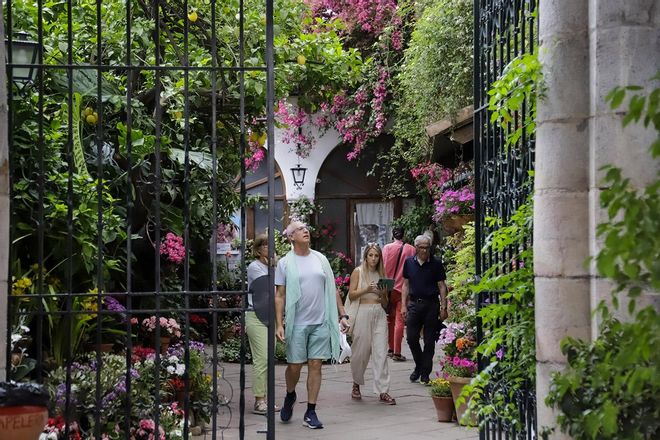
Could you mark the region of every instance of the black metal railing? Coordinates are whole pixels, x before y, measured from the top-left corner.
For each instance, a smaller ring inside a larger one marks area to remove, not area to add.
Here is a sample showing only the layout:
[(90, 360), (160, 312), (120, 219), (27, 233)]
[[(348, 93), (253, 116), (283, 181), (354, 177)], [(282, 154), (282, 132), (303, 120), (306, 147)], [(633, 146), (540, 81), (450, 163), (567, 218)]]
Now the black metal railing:
[[(7, 378), (41, 382), (51, 391), (51, 416), (59, 418), (49, 429), (61, 429), (63, 438), (146, 438), (161, 431), (186, 440), (203, 429), (208, 439), (222, 438), (224, 429), (237, 429), (239, 438), (245, 438), (245, 359), (248, 348), (244, 331), (246, 306), (245, 164), (247, 132), (257, 128), (273, 140), (273, 1), (254, 2), (261, 31), (259, 53), (246, 45), (245, 25), (248, 15), (242, 0), (233, 2), (178, 0), (75, 1), (9, 0), (3, 3), (7, 49), (11, 214), (7, 359)], [(11, 80), (13, 74), (28, 65), (11, 53), (19, 30), (27, 33), (37, 49), (35, 78), (18, 88)], [(237, 334), (240, 366), (238, 383), (230, 384), (223, 372), (229, 337)], [(271, 144), (268, 159), (269, 229), (274, 230), (274, 148)], [(274, 324), (269, 325), (269, 406), (274, 408)], [(266, 96), (254, 100), (245, 89), (247, 71), (252, 82), (262, 81)], [(274, 440), (274, 411), (269, 412), (266, 438)], [(232, 387), (239, 387), (238, 403), (234, 401)], [(238, 409), (238, 423), (230, 417)]]
[[(491, 120), (488, 92), (494, 82), (499, 79), (506, 66), (517, 57), (534, 51), (537, 44), (537, 0), (475, 0), (474, 99), (475, 178), (477, 219), (475, 228), (476, 238), (476, 272), (478, 276), (490, 268), (504, 262), (511, 261), (518, 249), (502, 252), (482, 251), (486, 237), (498, 227), (499, 223), (490, 223), (485, 220), (491, 217), (507, 221), (518, 207), (526, 201), (532, 187), (530, 173), (534, 166), (534, 135), (523, 130), (521, 136), (513, 145), (507, 144), (506, 133), (517, 129), (531, 109), (525, 104), (507, 131)], [(537, 439), (536, 408), (534, 383), (528, 383), (523, 391), (515, 393), (513, 400), (519, 410), (524, 429), (514, 429), (495, 415), (484, 421), (480, 432), (480, 439)], [(478, 309), (500, 300), (498, 292), (481, 292), (477, 302)], [(479, 342), (488, 330), (478, 321), (477, 337)], [(486, 389), (486, 393), (507, 395), (507, 390), (496, 389), (492, 386)], [(480, 359), (480, 368), (484, 368), (488, 360)], [(493, 374), (493, 383), (497, 383), (497, 370)]]

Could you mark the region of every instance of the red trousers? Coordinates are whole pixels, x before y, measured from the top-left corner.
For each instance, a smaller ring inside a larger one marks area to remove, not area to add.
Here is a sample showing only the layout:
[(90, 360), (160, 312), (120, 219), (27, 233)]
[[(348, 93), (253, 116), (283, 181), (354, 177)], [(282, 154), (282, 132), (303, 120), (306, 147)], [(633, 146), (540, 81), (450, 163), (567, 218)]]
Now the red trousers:
[(388, 323), (388, 348), (395, 354), (401, 354), (401, 347), (404, 331), (405, 323), (401, 315), (401, 309), (402, 305), (401, 298), (401, 291), (393, 290), (390, 295), (391, 311), (388, 315), (387, 319)]

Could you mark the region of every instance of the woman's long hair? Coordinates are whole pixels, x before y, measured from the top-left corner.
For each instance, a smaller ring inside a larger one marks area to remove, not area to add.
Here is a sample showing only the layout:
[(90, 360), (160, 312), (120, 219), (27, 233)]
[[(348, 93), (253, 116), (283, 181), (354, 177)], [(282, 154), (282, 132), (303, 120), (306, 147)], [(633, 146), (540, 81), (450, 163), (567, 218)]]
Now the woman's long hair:
[(367, 263), (367, 256), (369, 251), (373, 249), (377, 251), (379, 258), (378, 264), (376, 269), (381, 279), (385, 277), (382, 251), (378, 243), (368, 243), (363, 252), (362, 261), (360, 266), (362, 274), (368, 274), (370, 270)]

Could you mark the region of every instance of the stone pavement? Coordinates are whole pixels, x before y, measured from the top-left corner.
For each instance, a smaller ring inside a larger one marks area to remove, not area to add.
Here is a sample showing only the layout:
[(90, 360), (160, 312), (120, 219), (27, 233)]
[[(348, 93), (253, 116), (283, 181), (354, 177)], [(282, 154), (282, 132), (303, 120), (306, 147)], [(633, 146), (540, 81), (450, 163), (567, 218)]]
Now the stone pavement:
[[(478, 440), (478, 429), (461, 427), (454, 423), (437, 423), (435, 410), (426, 386), (410, 382), (408, 377), (412, 370), (413, 362), (404, 340), (404, 353), (409, 359), (405, 362), (389, 362), (392, 381), (390, 394), (397, 400), (397, 406), (380, 405), (377, 395), (372, 392), (371, 368), (367, 368), (366, 383), (362, 388), (362, 401), (353, 401), (350, 397), (352, 381), (349, 363), (333, 366), (323, 365), (323, 382), (317, 406), (317, 413), (325, 429), (313, 430), (302, 426), (302, 418), (306, 408), (306, 366), (303, 369), (297, 391), (298, 398), (291, 421), (286, 424), (281, 422), (277, 412), (275, 426), (277, 440), (343, 439), (350, 440), (387, 440), (391, 439), (412, 440)], [(239, 364), (224, 364), (224, 376), (233, 387), (233, 396), (229, 408), (232, 414), (229, 428), (217, 432), (217, 440), (239, 440)], [(246, 365), (245, 418), (245, 440), (265, 439), (266, 435), (257, 431), (266, 429), (266, 417), (252, 414), (253, 397), (250, 386), (251, 366)], [(281, 406), (285, 392), (284, 373), (285, 365), (276, 365), (276, 404)], [(192, 438), (195, 440), (212, 440), (211, 431)], [(220, 416), (226, 424), (228, 412), (225, 407)]]

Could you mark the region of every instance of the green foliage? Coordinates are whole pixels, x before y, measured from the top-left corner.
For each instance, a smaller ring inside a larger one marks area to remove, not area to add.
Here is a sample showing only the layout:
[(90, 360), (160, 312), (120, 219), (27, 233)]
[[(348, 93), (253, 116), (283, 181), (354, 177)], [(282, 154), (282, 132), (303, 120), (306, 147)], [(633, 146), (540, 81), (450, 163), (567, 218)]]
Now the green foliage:
[(404, 182), (410, 177), (400, 172), (427, 160), (433, 152), (425, 128), (428, 124), (441, 119), (455, 116), (458, 111), (472, 103), (473, 49), (473, 2), (469, 0), (442, 0), (434, 2), (415, 2), (414, 7), (418, 16), (402, 61), (394, 90), (394, 128), (395, 144), (388, 152), (381, 154), (374, 167), (382, 173), (380, 190), (388, 197), (405, 196), (407, 192)]
[(656, 438), (660, 430), (660, 376), (657, 369), (660, 364), (660, 352), (657, 348), (660, 343), (660, 315), (650, 306), (637, 312), (633, 322), (623, 323), (609, 315), (606, 307), (601, 305), (599, 311), (604, 319), (599, 328), (599, 336), (593, 342), (567, 338), (561, 342), (562, 353), (567, 356), (568, 366), (565, 372), (555, 374), (546, 403), (557, 408), (560, 412), (558, 419), (561, 430), (577, 440), (610, 439), (650, 440)]
[(316, 204), (311, 200), (304, 196), (299, 197), (299, 198), (289, 202), (289, 215), (292, 221), (295, 220), (300, 221), (304, 223), (309, 224), (313, 218), (314, 214), (320, 212), (320, 206)]
[[(636, 93), (629, 97), (629, 106), (626, 115), (623, 120), (623, 127), (628, 126), (631, 122), (638, 123), (641, 119), (645, 128), (652, 124), (656, 131), (660, 133), (660, 88), (655, 88), (647, 95)], [(606, 100), (610, 102), (612, 108), (616, 109), (622, 104), (628, 92), (642, 91), (642, 87), (638, 86), (627, 86), (625, 87), (616, 87), (607, 95)], [(650, 145), (650, 152), (652, 157), (657, 158), (660, 154), (660, 137)], [(660, 81), (660, 71), (652, 79), (652, 81)]]
[[(115, 69), (103, 71), (101, 79), (94, 69), (45, 69), (43, 87), (28, 88), (25, 99), (14, 93), (14, 119), (12, 151), (13, 203), (12, 221), (21, 237), (13, 252), (26, 266), (37, 260), (38, 231), (41, 226), (46, 232), (44, 245), (50, 265), (60, 279), (72, 278), (75, 291), (93, 287), (98, 256), (103, 254), (101, 287), (112, 290), (124, 290), (127, 240), (132, 239), (135, 255), (152, 254), (155, 246), (155, 217), (160, 216), (161, 236), (170, 231), (182, 236), (187, 221), (191, 289), (208, 289), (208, 236), (214, 222), (226, 221), (238, 208), (239, 196), (235, 183), (241, 167), (239, 113), (241, 75), (232, 69), (218, 71), (215, 85), (210, 71), (192, 70), (185, 75), (177, 71), (162, 71), (156, 76), (153, 64), (211, 66), (214, 55), (220, 67), (236, 67), (240, 59), (238, 7), (244, 2), (245, 20), (244, 58), (247, 68), (265, 65), (265, 8), (263, 2), (232, 0), (213, 5), (216, 15), (217, 53), (211, 53), (211, 4), (204, 0), (190, 0), (187, 6), (199, 16), (195, 22), (189, 20), (183, 3), (169, 0), (159, 2), (159, 23), (153, 20), (153, 7), (144, 1), (131, 0), (130, 62), (137, 70)], [(296, 0), (279, 0), (275, 19), (276, 97), (298, 93), (304, 106), (312, 108), (321, 101), (331, 102), (333, 94), (361, 78), (364, 64), (359, 51), (342, 47), (339, 22), (310, 18), (307, 4)], [(83, 0), (74, 4), (72, 26), (69, 30), (67, 0), (52, 0), (40, 6), (29, 0), (15, 0), (11, 11), (14, 28), (36, 33), (39, 14), (43, 14), (44, 65), (60, 65), (68, 62), (85, 67), (91, 64), (122, 65), (127, 63), (126, 3)], [(254, 70), (243, 73), (247, 129), (260, 133), (264, 129), (255, 119), (264, 115), (266, 95), (265, 71)], [(148, 291), (155, 288), (150, 264), (134, 265), (133, 288)], [(72, 270), (67, 271), (67, 218), (74, 219)], [(181, 271), (160, 275), (167, 283), (160, 288), (181, 285)], [(217, 126), (212, 127), (210, 90), (217, 87)], [(99, 210), (103, 215), (101, 247), (96, 233)], [(102, 41), (97, 41), (97, 6), (102, 20)], [(211, 157), (212, 128), (217, 132), (216, 158)], [(37, 117), (38, 89), (42, 89), (43, 115)], [(156, 60), (155, 26), (159, 27), (160, 58)], [(162, 121), (158, 131), (154, 121), (159, 110)], [(66, 38), (70, 30), (75, 37), (70, 48)], [(304, 65), (295, 61), (299, 54), (309, 60)], [(125, 206), (132, 205), (132, 215), (127, 219)], [(41, 195), (39, 176), (47, 181)], [(217, 194), (212, 194), (214, 176), (219, 189)], [(127, 238), (128, 226), (138, 234)], [(153, 99), (158, 78), (159, 99)], [(73, 201), (67, 200), (67, 188), (71, 188)], [(126, 117), (131, 110), (130, 136)], [(69, 93), (69, 74), (73, 84), (73, 94)], [(94, 119), (86, 120), (88, 112), (94, 112)], [(45, 220), (39, 217), (43, 205)]]
[(490, 96), (489, 103), (489, 111), (491, 111), (491, 122), (496, 123), (503, 129), (506, 137), (505, 148), (511, 148), (517, 146), (522, 137), (532, 135), (536, 129), (537, 101), (543, 98), (544, 90), (542, 77), (541, 64), (538, 59), (538, 49), (531, 53), (525, 53), (512, 60), (504, 69), (501, 76), (492, 84), (488, 92)]
[(398, 226), (403, 228), (405, 232), (404, 240), (407, 242), (412, 243), (415, 237), (423, 233), (429, 226), (432, 222), (431, 218), (434, 210), (434, 206), (430, 202), (427, 196), (419, 200), (420, 204), (413, 207), (392, 222), (392, 227)]
[(409, 45), (404, 54), (404, 60), (398, 77), (399, 83), (396, 102), (396, 122), (394, 131), (398, 144), (408, 146), (398, 150), (409, 164), (416, 164), (428, 151), (429, 144), (423, 128), (430, 123), (453, 115), (462, 108), (470, 104), (472, 99), (473, 29), (473, 2), (466, 0), (441, 0), (427, 6), (416, 23)]
[[(449, 305), (448, 312), (452, 322), (465, 323), (471, 326), (475, 325), (475, 306), (473, 284), (475, 280), (475, 234), (474, 221), (463, 226), (463, 234), (456, 234), (448, 239), (448, 247), (454, 247), (457, 249), (454, 255), (450, 257), (445, 253), (442, 260), (447, 261), (447, 284), (452, 289), (448, 295)], [(453, 243), (459, 241), (457, 244)]]
[[(603, 247), (594, 259), (598, 274), (615, 282), (611, 302), (613, 310), (603, 301), (596, 310), (600, 320), (598, 336), (591, 342), (566, 337), (562, 342), (561, 349), (568, 362), (566, 370), (553, 375), (546, 404), (559, 409), (558, 422), (561, 430), (578, 440), (604, 439), (645, 440), (656, 439), (660, 433), (660, 352), (657, 348), (660, 343), (660, 315), (652, 305), (638, 310), (636, 300), (643, 291), (658, 291), (660, 287), (660, 268), (657, 257), (660, 225), (660, 181), (658, 177), (641, 190), (635, 189), (619, 168), (608, 166), (604, 170), (606, 187), (600, 197), (601, 208), (608, 214), (608, 220), (597, 227), (597, 235), (603, 239)], [(654, 88), (647, 97), (635, 95), (629, 100), (629, 110), (623, 121), (624, 125), (642, 120), (646, 127), (652, 122), (659, 134), (657, 103), (660, 88)], [(607, 97), (613, 108), (620, 106), (627, 92), (641, 90), (640, 87), (616, 87)], [(626, 322), (621, 322), (615, 315), (621, 293), (625, 293), (628, 304)], [(659, 136), (650, 147), (651, 157), (658, 158)]]
[[(223, 361), (228, 362), (239, 362), (241, 358), (241, 344), (242, 344), (240, 335), (235, 337), (232, 337), (224, 341), (220, 346), (220, 357)], [(244, 347), (245, 351), (245, 363), (250, 363), (252, 360), (252, 356), (249, 344), (246, 336)]]
[[(520, 206), (507, 222), (487, 237), (483, 252), (509, 256), (501, 262), (490, 267), (483, 275), (478, 285), (474, 288), (477, 293), (498, 293), (498, 301), (479, 309), (478, 315), (482, 322), (484, 337), (476, 351), (489, 360), (489, 364), (464, 390), (462, 396), (473, 395), (469, 409), (478, 413), (484, 420), (496, 416), (500, 421), (513, 429), (519, 429), (525, 426), (525, 421), (514, 398), (516, 394), (530, 387), (535, 381), (534, 273), (531, 244), (533, 211), (530, 197), (526, 203)], [(496, 219), (491, 219), (490, 223), (497, 223)]]

